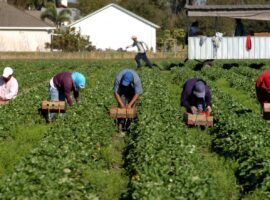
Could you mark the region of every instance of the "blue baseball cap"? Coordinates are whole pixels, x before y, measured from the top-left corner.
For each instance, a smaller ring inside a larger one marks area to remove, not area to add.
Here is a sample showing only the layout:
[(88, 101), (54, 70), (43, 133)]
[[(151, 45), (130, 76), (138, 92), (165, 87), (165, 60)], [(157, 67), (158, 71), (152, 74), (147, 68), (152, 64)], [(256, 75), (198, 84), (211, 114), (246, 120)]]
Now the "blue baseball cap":
[(196, 97), (200, 98), (204, 98), (205, 96), (205, 83), (202, 81), (197, 81), (195, 84), (193, 91), (193, 93)]
[(124, 86), (129, 86), (133, 80), (134, 78), (132, 72), (128, 71), (123, 75), (122, 82), (121, 84)]
[(86, 80), (84, 76), (85, 75), (80, 74), (82, 73), (77, 72), (73, 72), (72, 75), (72, 79), (76, 88), (81, 89), (81, 88), (85, 88)]

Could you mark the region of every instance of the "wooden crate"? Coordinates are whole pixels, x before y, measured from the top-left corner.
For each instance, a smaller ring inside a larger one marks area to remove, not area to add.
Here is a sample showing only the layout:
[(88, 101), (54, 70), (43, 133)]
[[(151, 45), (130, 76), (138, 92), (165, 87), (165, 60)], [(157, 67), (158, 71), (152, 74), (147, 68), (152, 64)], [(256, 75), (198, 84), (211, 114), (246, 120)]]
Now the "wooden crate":
[(45, 110), (49, 112), (61, 112), (61, 113), (65, 112), (66, 108), (66, 104), (65, 101), (42, 101), (42, 110)]
[(0, 105), (4, 105), (9, 103), (9, 101), (7, 100), (0, 100)]
[(270, 119), (270, 103), (264, 103), (263, 110), (263, 117), (266, 119)]
[(188, 112), (184, 113), (184, 119), (187, 125), (193, 125), (204, 126), (213, 127), (213, 116), (210, 115), (206, 113), (201, 113), (197, 114), (187, 113)]
[(270, 36), (270, 32), (260, 32), (256, 33), (255, 31), (254, 36)]
[(137, 108), (125, 109), (127, 108), (119, 108), (115, 106), (110, 109), (110, 116), (113, 118), (126, 118), (131, 119), (136, 118), (137, 114)]

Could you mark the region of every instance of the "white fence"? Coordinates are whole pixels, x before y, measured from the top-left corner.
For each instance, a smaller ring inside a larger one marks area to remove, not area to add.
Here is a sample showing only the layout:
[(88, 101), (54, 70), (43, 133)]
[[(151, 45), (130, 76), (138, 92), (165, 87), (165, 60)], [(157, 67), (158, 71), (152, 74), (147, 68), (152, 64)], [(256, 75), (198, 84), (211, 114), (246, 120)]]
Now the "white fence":
[(258, 36), (250, 37), (251, 41), (251, 47), (249, 50), (246, 48), (247, 37), (222, 37), (219, 43), (219, 47), (215, 48), (214, 46), (213, 37), (188, 37), (188, 59), (202, 59), (204, 60), (209, 59), (270, 59), (270, 37), (264, 37)]

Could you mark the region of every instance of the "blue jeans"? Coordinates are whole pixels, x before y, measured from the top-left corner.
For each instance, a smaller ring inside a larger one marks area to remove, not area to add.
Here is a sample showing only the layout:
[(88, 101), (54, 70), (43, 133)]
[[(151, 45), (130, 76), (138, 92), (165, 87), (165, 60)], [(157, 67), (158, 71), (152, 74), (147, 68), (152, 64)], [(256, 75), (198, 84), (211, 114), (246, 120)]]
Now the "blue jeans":
[(148, 66), (151, 68), (152, 68), (152, 64), (148, 58), (147, 57), (146, 53), (137, 53), (136, 57), (135, 55), (135, 60), (137, 64), (137, 68), (140, 68), (141, 67), (141, 63), (140, 60), (142, 59), (146, 64)]
[[(65, 96), (63, 92), (58, 90), (57, 88), (50, 87), (52, 86), (49, 84), (48, 89), (49, 97), (50, 101), (65, 101)], [(54, 113), (48, 113), (48, 120), (51, 121), (53, 119), (54, 115)], [(62, 114), (64, 113), (60, 113), (60, 116), (64, 115)]]

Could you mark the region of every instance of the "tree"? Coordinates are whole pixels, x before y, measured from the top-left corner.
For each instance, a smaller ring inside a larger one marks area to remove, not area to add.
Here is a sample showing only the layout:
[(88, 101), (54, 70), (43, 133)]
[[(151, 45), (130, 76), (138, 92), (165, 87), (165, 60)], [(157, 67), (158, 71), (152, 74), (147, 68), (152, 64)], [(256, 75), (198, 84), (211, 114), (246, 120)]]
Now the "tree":
[(184, 43), (185, 31), (184, 29), (180, 29), (176, 28), (176, 29), (169, 30), (165, 30), (161, 33), (159, 38), (158, 39), (157, 44), (158, 42), (158, 48), (163, 51), (174, 51), (180, 47), (185, 45)]
[(47, 8), (41, 15), (41, 19), (44, 20), (47, 18), (48, 19), (52, 21), (57, 27), (58, 29), (63, 23), (64, 22), (68, 22), (70, 21), (71, 11), (68, 9), (64, 9), (59, 12), (58, 13), (55, 4), (51, 3), (49, 3), (47, 4)]
[(11, 4), (12, 4), (18, 7), (19, 8), (27, 8), (29, 6), (33, 7), (38, 10), (42, 9), (41, 8), (46, 6), (48, 2), (49, 3), (55, 3), (55, 0), (8, 0), (8, 3)]
[(95, 49), (95, 48), (89, 40), (89, 36), (85, 37), (80, 34), (80, 32), (76, 31), (75, 28), (68, 28), (66, 29), (58, 29), (53, 36), (52, 42), (50, 43), (46, 43), (46, 48), (55, 49), (67, 52), (90, 51), (91, 51)]
[(177, 14), (183, 9), (186, 3), (186, 0), (171, 0), (171, 5), (170, 3), (171, 7), (172, 13)]
[(108, 4), (114, 2), (110, 0), (99, 0), (95, 1), (91, 0), (92, 1), (86, 0), (79, 0), (79, 3), (78, 8), (81, 12), (82, 15), (87, 15), (92, 12), (93, 12), (107, 5)]

